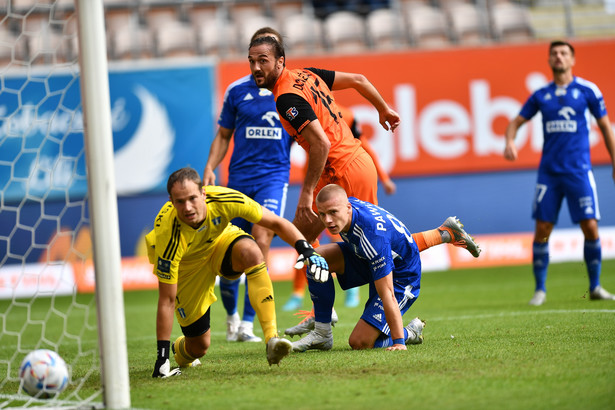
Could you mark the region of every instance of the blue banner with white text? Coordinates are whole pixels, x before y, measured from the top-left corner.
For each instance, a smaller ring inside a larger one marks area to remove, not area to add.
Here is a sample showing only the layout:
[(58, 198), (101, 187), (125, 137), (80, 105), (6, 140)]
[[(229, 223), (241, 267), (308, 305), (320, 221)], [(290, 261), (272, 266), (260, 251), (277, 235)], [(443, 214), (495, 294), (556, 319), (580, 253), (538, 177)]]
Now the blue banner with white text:
[[(117, 195), (157, 194), (166, 192), (166, 180), (169, 174), (176, 169), (189, 165), (201, 172), (205, 164), (215, 129), (215, 66), (209, 61), (199, 60), (186, 65), (141, 65), (129, 68), (110, 68), (109, 81)], [(24, 200), (44, 201), (84, 198), (87, 193), (87, 185), (80, 86), (78, 72), (24, 72), (5, 75), (0, 93), (0, 194), (5, 203), (18, 203)]]

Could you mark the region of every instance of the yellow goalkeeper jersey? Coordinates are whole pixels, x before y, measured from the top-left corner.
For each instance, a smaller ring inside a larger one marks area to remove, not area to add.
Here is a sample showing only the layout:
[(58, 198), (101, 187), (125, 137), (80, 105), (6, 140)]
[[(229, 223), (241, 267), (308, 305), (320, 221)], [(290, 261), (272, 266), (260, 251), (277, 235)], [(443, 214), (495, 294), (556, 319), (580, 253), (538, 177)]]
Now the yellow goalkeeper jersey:
[[(199, 228), (195, 229), (183, 223), (177, 216), (176, 208), (168, 201), (161, 209), (155, 221), (155, 227), (146, 237), (148, 248), (148, 255), (150, 262), (155, 265), (155, 273), (161, 282), (168, 283), (177, 283), (181, 277), (179, 273), (180, 269), (202, 266), (204, 260), (210, 259), (211, 255), (223, 233), (229, 226), (231, 220), (237, 217), (241, 217), (252, 223), (258, 223), (262, 217), (262, 209), (260, 204), (238, 191), (229, 188), (216, 186), (206, 186), (206, 195), (207, 213), (205, 219)], [(218, 272), (220, 266), (208, 267)]]
[(199, 228), (195, 229), (181, 221), (177, 216), (177, 211), (170, 201), (161, 208), (155, 221), (154, 229), (146, 235), (149, 262), (154, 265), (154, 273), (162, 283), (177, 284), (176, 312), (182, 327), (201, 316), (216, 299), (214, 292), (215, 278), (219, 273), (226, 249), (235, 238), (246, 233), (229, 222), (234, 218), (240, 217), (257, 224), (262, 218), (262, 206), (245, 195), (230, 188), (215, 186), (205, 186), (207, 211), (205, 219)]

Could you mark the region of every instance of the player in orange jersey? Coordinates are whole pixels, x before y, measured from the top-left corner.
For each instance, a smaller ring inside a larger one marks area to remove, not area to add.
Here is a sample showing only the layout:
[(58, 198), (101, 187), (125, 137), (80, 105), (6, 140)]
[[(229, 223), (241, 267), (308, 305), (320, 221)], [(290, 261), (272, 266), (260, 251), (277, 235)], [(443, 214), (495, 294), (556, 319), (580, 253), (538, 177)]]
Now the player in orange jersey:
[(363, 148), (343, 119), (332, 94), (332, 90), (354, 88), (378, 110), (381, 125), (387, 130), (393, 131), (400, 123), (400, 116), (389, 107), (377, 90), (362, 74), (338, 72), (312, 68), (291, 70), (285, 68), (285, 59), (283, 46), (273, 39), (264, 37), (251, 42), (248, 57), (252, 73), (258, 86), (269, 89), (274, 93), (277, 108), (283, 126), (308, 153), (307, 171), (300, 194), (294, 222), (310, 242), (314, 241), (325, 228), (316, 215), (313, 205), (314, 198), (320, 189), (331, 182), (343, 186), (349, 195), (377, 204), (377, 171), (370, 156)]
[[(298, 202), (294, 223), (310, 243), (314, 243), (325, 228), (316, 213), (314, 198), (323, 187), (329, 184), (341, 185), (349, 196), (377, 205), (377, 171), (371, 158), (361, 145), (360, 141), (353, 136), (350, 128), (342, 117), (331, 91), (352, 88), (356, 90), (375, 107), (379, 114), (379, 121), (385, 130), (394, 131), (400, 123), (400, 117), (384, 100), (378, 91), (364, 75), (312, 68), (304, 69), (286, 69), (285, 64), (285, 52), (283, 46), (272, 37), (262, 37), (252, 41), (249, 47), (248, 59), (251, 71), (257, 85), (273, 92), (281, 122), (286, 131), (304, 148), (308, 155), (308, 165)], [(446, 226), (412, 235), (420, 251), (445, 242), (466, 248), (476, 257), (480, 251), (470, 238), (458, 238), (457, 232), (462, 232), (462, 225), (455, 224), (454, 231)]]

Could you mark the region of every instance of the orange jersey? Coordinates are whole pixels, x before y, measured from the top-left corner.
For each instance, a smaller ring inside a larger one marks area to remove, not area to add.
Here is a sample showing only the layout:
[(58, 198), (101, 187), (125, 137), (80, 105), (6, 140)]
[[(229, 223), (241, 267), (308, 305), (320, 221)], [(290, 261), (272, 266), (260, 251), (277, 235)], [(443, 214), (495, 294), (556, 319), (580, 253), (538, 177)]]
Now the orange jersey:
[[(350, 162), (364, 151), (359, 140), (355, 139), (349, 127), (343, 119), (340, 110), (333, 97), (330, 88), (322, 78), (310, 69), (296, 69), (292, 70), (285, 68), (274, 86), (273, 92), (281, 122), (286, 131), (308, 152), (310, 145), (300, 136), (301, 131), (312, 121), (318, 119), (331, 144), (323, 175), (331, 177), (342, 176), (345, 172)], [(297, 102), (297, 96), (304, 101)]]

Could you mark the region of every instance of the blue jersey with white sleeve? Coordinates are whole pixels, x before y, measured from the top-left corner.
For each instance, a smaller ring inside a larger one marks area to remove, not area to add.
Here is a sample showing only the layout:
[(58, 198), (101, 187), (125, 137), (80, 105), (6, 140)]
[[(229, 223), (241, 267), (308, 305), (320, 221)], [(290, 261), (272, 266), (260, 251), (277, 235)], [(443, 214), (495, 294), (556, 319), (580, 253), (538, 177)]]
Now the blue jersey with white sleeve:
[(352, 219), (349, 231), (340, 233), (341, 239), (351, 247), (358, 258), (366, 261), (370, 269), (357, 271), (350, 274), (359, 274), (364, 283), (372, 283), (392, 272), (394, 280), (398, 278), (410, 279), (412, 286), (416, 288), (420, 288), (421, 264), (418, 248), (406, 226), (394, 216), (384, 209), (372, 204), (353, 197), (348, 197), (352, 208)]
[(230, 84), (225, 93), (223, 106), (218, 121), (218, 125), (225, 128), (234, 130), (234, 146), (229, 167), (229, 186), (251, 185), (266, 182), (288, 182), (290, 166), (290, 147), (293, 141), (289, 135), (283, 128), (280, 122), (273, 95), (270, 90), (259, 88), (251, 75), (248, 75)]
[(602, 118), (607, 112), (602, 94), (596, 85), (579, 77), (574, 77), (572, 82), (565, 87), (559, 87), (553, 82), (534, 92), (526, 102), (520, 112), (521, 117), (530, 120), (539, 110), (542, 114), (544, 142), (539, 171), (551, 173), (569, 173), (586, 172), (591, 169), (589, 137), (590, 125), (590, 114), (597, 119)]

